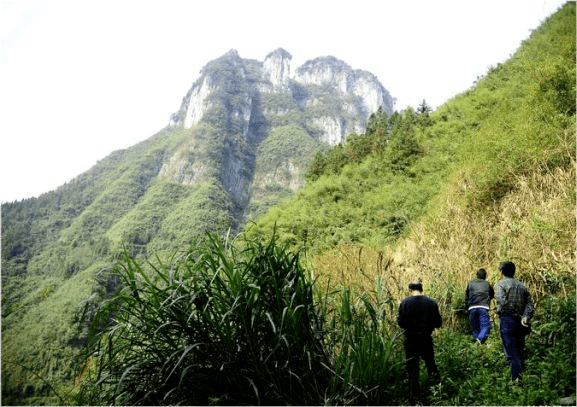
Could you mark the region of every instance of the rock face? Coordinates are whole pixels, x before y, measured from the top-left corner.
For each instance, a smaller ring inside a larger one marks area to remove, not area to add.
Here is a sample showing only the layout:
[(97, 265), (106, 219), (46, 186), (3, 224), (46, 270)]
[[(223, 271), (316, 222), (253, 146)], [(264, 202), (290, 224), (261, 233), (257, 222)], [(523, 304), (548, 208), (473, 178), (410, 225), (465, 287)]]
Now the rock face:
[[(266, 166), (268, 173), (254, 173), (258, 145), (277, 129), (291, 129), (287, 136), (299, 130), (299, 141), (305, 133), (314, 146), (312, 154), (324, 145), (334, 145), (346, 141), (347, 134), (364, 132), (368, 117), (380, 107), (389, 113), (393, 112), (393, 99), (374, 75), (365, 71), (352, 69), (349, 65), (331, 56), (318, 58), (305, 63), (291, 75), (291, 54), (280, 48), (266, 55), (263, 62), (244, 59), (234, 50), (207, 64), (184, 98), (180, 108), (171, 118), (170, 127), (192, 129), (191, 139), (174, 153), (161, 169), (160, 175), (184, 183), (199, 182), (211, 175), (216, 175), (227, 192), (232, 196), (239, 211), (245, 211), (251, 199), (254, 178), (258, 180), (259, 188), (264, 188), (262, 180), (270, 180), (279, 187), (293, 190), (303, 185), (306, 162), (298, 167), (288, 152), (278, 151), (274, 167)], [(278, 173), (293, 174), (289, 177), (279, 177)]]
[(366, 71), (360, 70), (354, 70), (347, 64), (333, 57), (323, 57), (307, 62), (302, 66), (297, 69), (296, 80), (306, 85), (327, 85), (332, 86), (339, 90), (342, 94), (351, 94), (360, 99), (361, 105), (365, 112), (373, 113), (377, 110), (379, 106), (383, 106), (387, 111), (391, 112), (393, 107), (393, 100), (389, 94), (374, 75)]
[(322, 127), (324, 134), (319, 138), (332, 145), (345, 141), (346, 134), (353, 131), (362, 132), (369, 116), (381, 106), (391, 114), (393, 110), (393, 98), (373, 74), (362, 70), (354, 70), (347, 64), (331, 56), (317, 58), (307, 62), (297, 69), (295, 75), (291, 76), (290, 62), (292, 55), (280, 47), (266, 56), (263, 62), (243, 60), (234, 49), (230, 51), (222, 57), (208, 64), (201, 73), (201, 77), (197, 80), (184, 98), (179, 112), (174, 115), (170, 125), (190, 128), (201, 120), (204, 114), (212, 105), (210, 96), (218, 89), (213, 77), (214, 69), (224, 68), (224, 72), (235, 73), (229, 79), (240, 79), (240, 83), (249, 81), (256, 85), (255, 91), (265, 93), (292, 94), (292, 102), (304, 111), (311, 107), (318, 111), (320, 106), (336, 108), (337, 103), (345, 103), (340, 109), (353, 119), (346, 121), (344, 128), (339, 123), (339, 115), (312, 115), (311, 120)]
[(280, 48), (266, 55), (263, 65), (263, 72), (264, 76), (272, 85), (271, 91), (286, 92), (289, 90), (290, 68), (290, 63), (292, 56), (286, 51)]

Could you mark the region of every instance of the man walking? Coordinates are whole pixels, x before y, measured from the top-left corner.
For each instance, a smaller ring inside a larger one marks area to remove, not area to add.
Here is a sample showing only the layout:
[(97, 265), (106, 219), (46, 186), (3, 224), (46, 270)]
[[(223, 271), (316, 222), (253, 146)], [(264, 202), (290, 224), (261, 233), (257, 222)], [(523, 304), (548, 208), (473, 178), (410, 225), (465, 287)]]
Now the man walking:
[(419, 368), (420, 357), (425, 361), (426, 366), (429, 377), (438, 381), (440, 378), (439, 372), (435, 362), (432, 337), (431, 335), (433, 330), (442, 326), (442, 321), (437, 303), (432, 299), (423, 294), (423, 288), (421, 283), (417, 281), (409, 284), (410, 295), (401, 301), (399, 309), (398, 322), (400, 327), (404, 329), (404, 346), (406, 358), (406, 365), (409, 377), (410, 397), (411, 403), (418, 401), (420, 397)]
[(490, 302), (494, 297), (494, 289), (486, 280), (486, 270), (482, 268), (476, 272), (477, 278), (469, 282), (466, 289), (466, 302), (468, 306), (469, 315), (472, 328), (472, 334), (473, 340), (480, 344), (485, 342), (490, 332), (491, 327), (491, 323), (489, 315)]
[(501, 263), (499, 269), (505, 277), (496, 284), (495, 296), (497, 304), (497, 313), (500, 317), (500, 331), (505, 355), (508, 360), (511, 367), (511, 376), (513, 380), (520, 380), (522, 372), (524, 368), (524, 350), (526, 330), (522, 328), (528, 326), (533, 315), (534, 309), (534, 303), (530, 295), (528, 290), (523, 283), (514, 278), (515, 270), (515, 264), (507, 261)]

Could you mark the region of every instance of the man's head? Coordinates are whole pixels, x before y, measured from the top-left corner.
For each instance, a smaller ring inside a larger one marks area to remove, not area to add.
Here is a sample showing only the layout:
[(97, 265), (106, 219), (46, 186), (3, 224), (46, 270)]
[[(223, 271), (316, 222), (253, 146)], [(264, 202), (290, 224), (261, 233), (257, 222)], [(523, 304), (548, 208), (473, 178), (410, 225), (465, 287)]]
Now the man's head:
[(515, 264), (511, 262), (507, 261), (501, 263), (499, 268), (503, 275), (507, 277), (513, 277), (515, 273)]
[(409, 289), (411, 292), (416, 291), (421, 292), (422, 294), (423, 288), (421, 282), (417, 281), (412, 281), (414, 282), (409, 283)]
[(486, 274), (487, 276), (486, 270), (484, 268), (480, 268), (477, 272), (476, 274), (478, 279), (486, 279)]

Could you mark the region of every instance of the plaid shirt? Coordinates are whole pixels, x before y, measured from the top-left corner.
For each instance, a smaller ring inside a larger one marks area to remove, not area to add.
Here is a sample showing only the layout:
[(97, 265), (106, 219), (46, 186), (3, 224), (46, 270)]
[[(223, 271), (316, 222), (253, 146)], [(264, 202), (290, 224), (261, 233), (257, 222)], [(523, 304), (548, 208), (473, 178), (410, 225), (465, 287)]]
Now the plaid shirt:
[(529, 320), (533, 315), (535, 306), (528, 290), (523, 283), (511, 277), (506, 277), (497, 283), (495, 293), (495, 297), (497, 304), (497, 313), (500, 315), (508, 315), (521, 318), (526, 316)]

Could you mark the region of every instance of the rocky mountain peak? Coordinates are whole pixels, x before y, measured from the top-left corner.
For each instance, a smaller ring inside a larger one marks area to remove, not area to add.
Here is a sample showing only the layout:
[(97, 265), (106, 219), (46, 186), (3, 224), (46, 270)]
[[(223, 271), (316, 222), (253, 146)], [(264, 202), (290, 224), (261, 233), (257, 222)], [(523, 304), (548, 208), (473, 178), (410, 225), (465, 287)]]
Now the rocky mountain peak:
[[(392, 112), (393, 108), (393, 99), (379, 81), (376, 76), (367, 71), (361, 70), (354, 70), (346, 63), (332, 56), (324, 56), (308, 61), (296, 70), (295, 80), (298, 82), (308, 86), (312, 85), (329, 87), (336, 90), (342, 94), (354, 95), (358, 100), (362, 101), (358, 107), (362, 114), (367, 118), (381, 106), (387, 111)], [(360, 127), (354, 131), (364, 131)]]
[(306, 62), (296, 70), (296, 80), (304, 84), (312, 85), (329, 85), (338, 89), (343, 93), (350, 92), (351, 86), (355, 78), (355, 71), (346, 63), (332, 56), (324, 56)]
[(297, 69), (297, 75), (303, 75), (307, 73), (318, 73), (329, 70), (333, 72), (352, 71), (352, 68), (348, 64), (341, 60), (340, 60), (333, 56), (322, 56), (306, 62), (302, 66)]
[(344, 62), (332, 56), (321, 57), (308, 61), (296, 70), (296, 80), (302, 83), (310, 85), (327, 85), (339, 89), (342, 93), (346, 93), (350, 91), (351, 83), (354, 78), (354, 72), (350, 66)]
[(278, 49), (268, 54), (265, 59), (263, 65), (264, 75), (272, 84), (272, 91), (288, 91), (290, 74), (290, 62), (292, 58), (291, 54), (279, 47)]
[(221, 57), (222, 59), (226, 58), (227, 59), (241, 59), (239, 53), (238, 55), (238, 51), (235, 49), (231, 49)]
[(288, 52), (282, 48), (277, 48), (277, 49), (273, 51), (266, 56), (265, 60), (271, 58), (285, 58), (292, 59), (292, 55)]
[[(343, 141), (350, 132), (363, 132), (369, 115), (381, 107), (392, 114), (393, 108), (393, 99), (374, 75), (366, 71), (352, 69), (350, 65), (332, 56), (325, 56), (310, 60), (297, 69), (295, 75), (291, 75), (290, 67), (292, 55), (281, 47), (267, 54), (263, 62), (242, 59), (236, 50), (232, 49), (222, 56), (210, 62), (202, 69), (200, 78), (195, 82), (183, 100), (180, 110), (172, 116), (170, 125), (189, 128), (200, 122), (207, 111), (223, 102), (228, 118), (245, 120), (243, 136), (247, 134), (248, 125), (252, 126), (253, 110), (257, 105), (267, 115), (273, 114), (262, 123), (273, 123), (293, 111), (293, 117), (301, 116), (308, 121), (309, 131), (320, 141), (333, 145)], [(234, 113), (230, 108), (234, 105)]]

